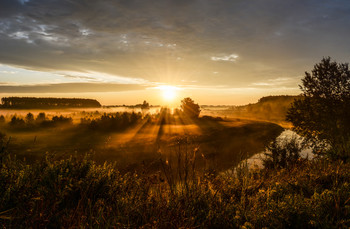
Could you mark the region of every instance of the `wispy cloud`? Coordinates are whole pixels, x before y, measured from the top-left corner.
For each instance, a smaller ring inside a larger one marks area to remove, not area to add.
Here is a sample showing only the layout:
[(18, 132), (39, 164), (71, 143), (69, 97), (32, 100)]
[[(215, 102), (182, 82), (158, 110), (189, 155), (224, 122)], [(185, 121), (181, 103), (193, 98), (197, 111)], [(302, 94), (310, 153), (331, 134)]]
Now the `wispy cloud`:
[(5, 70), (1, 71), (0, 72), (0, 73), (7, 74), (15, 74), (18, 72), (14, 71), (10, 71)]
[(226, 61), (235, 62), (237, 60), (238, 56), (239, 55), (233, 54), (229, 54), (231, 55), (226, 55), (212, 56), (211, 59), (213, 61)]
[(62, 72), (57, 72), (56, 74), (66, 78), (75, 79), (76, 79), (82, 82), (87, 82), (85, 81), (93, 82), (108, 83), (129, 84), (145, 84), (149, 83), (149, 81), (139, 78), (120, 76), (109, 74), (98, 72), (79, 72), (66, 71)]
[(268, 79), (265, 81), (259, 82), (255, 82), (251, 84), (252, 86), (267, 87), (286, 87), (297, 88), (298, 82), (300, 81), (300, 77), (294, 77), (296, 78), (288, 77), (277, 77), (279, 78), (274, 78)]
[(63, 77), (68, 78), (77, 79), (92, 80), (96, 80), (96, 78), (88, 76), (82, 76), (68, 75), (63, 75)]
[(140, 85), (125, 84), (101, 83), (63, 83), (59, 84), (50, 84), (28, 85), (0, 85), (0, 92), (3, 93), (76, 93), (97, 92), (115, 92), (128, 91), (141, 90), (145, 88), (144, 86)]

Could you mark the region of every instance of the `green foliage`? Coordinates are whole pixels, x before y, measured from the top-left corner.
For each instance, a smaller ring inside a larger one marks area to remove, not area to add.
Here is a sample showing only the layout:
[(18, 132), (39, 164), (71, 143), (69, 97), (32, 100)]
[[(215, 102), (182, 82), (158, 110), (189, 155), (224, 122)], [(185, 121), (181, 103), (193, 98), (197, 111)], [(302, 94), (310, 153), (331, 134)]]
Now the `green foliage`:
[[(349, 141), (350, 143), (350, 117), (349, 113), (350, 101), (350, 73), (348, 64), (337, 63), (333, 61), (329, 57), (322, 59), (320, 63), (315, 65), (311, 73), (306, 72), (304, 78), (300, 87), (303, 93), (303, 98), (295, 100), (288, 112), (287, 116), (287, 120), (292, 122), (295, 131), (306, 138), (310, 142), (315, 143), (322, 143), (331, 147), (327, 154), (334, 157), (344, 159), (349, 158), (350, 154)], [(320, 148), (326, 149), (325, 146)]]
[(200, 109), (199, 105), (194, 103), (194, 102), (191, 98), (187, 97), (188, 98), (184, 98), (181, 102), (181, 108), (185, 115), (186, 115), (191, 118), (198, 118), (199, 115), (201, 110)]
[[(28, 166), (10, 158), (4, 162), (0, 170), (0, 224), (6, 228), (54, 227), (69, 228), (74, 227), (84, 228), (88, 227), (145, 228), (294, 228), (348, 228), (350, 224), (350, 164), (337, 161), (318, 160), (310, 161), (303, 161), (287, 170), (283, 169), (265, 170), (241, 168), (234, 173), (217, 175), (210, 173), (192, 176), (193, 154), (189, 152), (186, 159), (186, 151), (182, 151), (180, 171), (181, 182), (176, 184), (165, 177), (170, 174), (169, 168), (164, 172), (159, 172), (152, 175), (127, 173), (122, 175), (112, 164), (97, 165), (88, 158), (73, 158), (57, 161), (48, 156), (42, 161)], [(184, 178), (187, 170), (190, 175), (188, 180)]]

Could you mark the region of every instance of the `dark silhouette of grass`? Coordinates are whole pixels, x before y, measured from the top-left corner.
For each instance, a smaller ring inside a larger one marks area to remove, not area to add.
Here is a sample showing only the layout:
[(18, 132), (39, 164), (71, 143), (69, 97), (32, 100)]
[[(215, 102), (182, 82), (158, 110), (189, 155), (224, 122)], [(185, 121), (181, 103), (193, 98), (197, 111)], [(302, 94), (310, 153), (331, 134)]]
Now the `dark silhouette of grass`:
[(196, 172), (195, 152), (181, 149), (177, 153), (174, 164), (161, 160), (162, 169), (150, 175), (146, 172), (121, 174), (112, 163), (98, 165), (87, 157), (73, 157), (63, 160), (55, 160), (48, 155), (41, 161), (31, 165), (26, 165), (8, 156), (4, 158), (0, 171), (0, 225), (5, 228), (47, 228), (106, 227), (127, 228), (242, 228), (346, 228), (350, 226), (350, 184), (350, 164), (337, 161), (328, 161), (323, 159), (310, 161), (301, 161), (283, 169), (256, 169), (248, 170), (244, 163), (239, 166), (231, 173), (215, 175), (211, 172), (200, 174)]

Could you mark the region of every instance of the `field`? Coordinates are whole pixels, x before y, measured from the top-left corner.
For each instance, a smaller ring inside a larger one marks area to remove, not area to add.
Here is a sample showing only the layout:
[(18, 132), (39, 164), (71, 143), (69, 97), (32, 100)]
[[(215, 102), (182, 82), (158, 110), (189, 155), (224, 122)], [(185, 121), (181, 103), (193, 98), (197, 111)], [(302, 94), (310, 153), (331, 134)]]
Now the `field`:
[[(124, 171), (140, 170), (144, 164), (154, 164), (161, 159), (171, 160), (177, 149), (183, 147), (190, 151), (196, 148), (198, 164), (202, 169), (214, 169), (220, 171), (228, 169), (238, 164), (240, 160), (251, 156), (264, 150), (265, 146), (282, 132), (283, 128), (276, 124), (260, 121), (256, 121), (245, 119), (226, 119), (204, 116), (195, 120), (186, 119), (177, 115), (156, 113), (156, 111), (146, 114), (140, 114), (136, 122), (122, 128), (91, 127), (91, 119), (100, 119), (104, 114), (100, 111), (63, 110), (59, 111), (46, 111), (46, 119), (50, 120), (55, 116), (61, 115), (72, 119), (70, 123), (62, 123), (52, 126), (34, 125), (12, 126), (4, 122), (3, 127), (7, 136), (11, 137), (7, 148), (20, 159), (24, 159), (29, 163), (44, 157), (46, 152), (58, 158), (67, 158), (72, 154), (81, 155), (90, 154), (97, 163), (115, 162), (119, 165), (118, 168)], [(21, 110), (16, 112), (17, 117), (25, 119), (26, 113), (31, 112), (35, 119), (41, 111), (33, 111)], [(12, 116), (7, 109), (5, 116), (8, 121)], [(85, 123), (90, 119), (90, 124)], [(155, 170), (160, 168), (155, 165)], [(110, 114), (116, 114), (114, 110)]]
[[(279, 125), (282, 118), (274, 116), (275, 123), (263, 113), (247, 115), (246, 110), (218, 109), (206, 108), (202, 115), (195, 118), (187, 116), (181, 111), (164, 108), (148, 111), (120, 108), (81, 110), (77, 109), (55, 110), (2, 110), (0, 144), (0, 183), (0, 225), (6, 228), (78, 228), (253, 228), (347, 228), (350, 224), (350, 208), (349, 163), (321, 157), (303, 158), (298, 144), (288, 137), (277, 146), (273, 144), (278, 136), (292, 134)], [(257, 158), (253, 155), (263, 155), (264, 159), (259, 159), (260, 168), (249, 163)]]

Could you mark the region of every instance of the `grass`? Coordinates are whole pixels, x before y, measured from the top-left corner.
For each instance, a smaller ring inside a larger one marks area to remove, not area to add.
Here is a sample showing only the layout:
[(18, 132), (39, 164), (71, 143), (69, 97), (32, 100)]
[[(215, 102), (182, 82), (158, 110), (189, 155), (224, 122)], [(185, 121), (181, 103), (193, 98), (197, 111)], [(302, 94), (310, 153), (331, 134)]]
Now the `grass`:
[(311, 161), (301, 160), (288, 167), (279, 169), (248, 169), (244, 163), (235, 168), (235, 173), (218, 174), (212, 171), (201, 174), (197, 173), (193, 153), (185, 150), (178, 153), (173, 163), (161, 161), (163, 169), (150, 175), (146, 172), (121, 174), (112, 163), (98, 165), (87, 157), (73, 157), (62, 160), (56, 160), (48, 155), (38, 163), (26, 165), (4, 153), (0, 171), (0, 224), (5, 228), (45, 228), (105, 228), (109, 227), (122, 228), (298, 228), (348, 228), (350, 224), (350, 164), (339, 161), (331, 161), (324, 159), (315, 159)]

